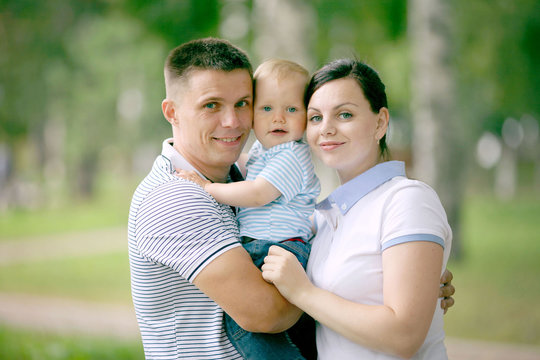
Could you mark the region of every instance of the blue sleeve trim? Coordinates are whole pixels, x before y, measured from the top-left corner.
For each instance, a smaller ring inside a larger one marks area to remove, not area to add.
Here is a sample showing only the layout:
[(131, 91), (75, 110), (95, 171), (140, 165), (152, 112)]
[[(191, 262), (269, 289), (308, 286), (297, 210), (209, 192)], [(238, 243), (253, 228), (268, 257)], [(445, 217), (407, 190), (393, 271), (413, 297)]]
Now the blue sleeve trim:
[(405, 235), (390, 240), (386, 242), (381, 246), (383, 251), (390, 247), (400, 244), (410, 242), (420, 241), (424, 241), (433, 242), (439, 244), (444, 250), (445, 246), (444, 240), (438, 236), (431, 234), (413, 234), (409, 235)]

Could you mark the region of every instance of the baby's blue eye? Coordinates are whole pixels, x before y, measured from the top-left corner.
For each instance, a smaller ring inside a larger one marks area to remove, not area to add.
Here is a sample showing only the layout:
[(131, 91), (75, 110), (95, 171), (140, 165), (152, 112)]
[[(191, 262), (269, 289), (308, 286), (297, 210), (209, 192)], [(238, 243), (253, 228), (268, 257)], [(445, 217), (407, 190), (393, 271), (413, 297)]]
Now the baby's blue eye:
[(271, 111), (272, 108), (269, 106), (264, 106), (263, 109), (263, 111), (267, 112)]
[(287, 110), (287, 112), (293, 113), (297, 111), (298, 110), (294, 107), (288, 107)]

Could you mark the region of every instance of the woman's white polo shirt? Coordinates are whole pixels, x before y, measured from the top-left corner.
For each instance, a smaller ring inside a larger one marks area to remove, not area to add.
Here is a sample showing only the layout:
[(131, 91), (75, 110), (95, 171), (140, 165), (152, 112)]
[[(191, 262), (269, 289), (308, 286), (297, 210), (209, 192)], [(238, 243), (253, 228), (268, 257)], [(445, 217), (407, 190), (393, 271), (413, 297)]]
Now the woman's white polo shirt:
[[(427, 185), (419, 181), (406, 179), (404, 162), (391, 161), (379, 164), (336, 189), (329, 197), (317, 205), (315, 215), (317, 234), (312, 243), (312, 250), (307, 269), (308, 274), (316, 286), (332, 292), (346, 299), (360, 303), (374, 305), (383, 303), (382, 252), (389, 247), (409, 241), (430, 241), (440, 244), (444, 249), (444, 258), (441, 274), (445, 268), (450, 252), (452, 234), (444, 210), (436, 193)], [(317, 345), (320, 359), (394, 359), (394, 357), (374, 352), (347, 339), (322, 325), (317, 326)], [(414, 359), (447, 359), (443, 341), (444, 337), (442, 311), (438, 305), (431, 326), (424, 344)]]

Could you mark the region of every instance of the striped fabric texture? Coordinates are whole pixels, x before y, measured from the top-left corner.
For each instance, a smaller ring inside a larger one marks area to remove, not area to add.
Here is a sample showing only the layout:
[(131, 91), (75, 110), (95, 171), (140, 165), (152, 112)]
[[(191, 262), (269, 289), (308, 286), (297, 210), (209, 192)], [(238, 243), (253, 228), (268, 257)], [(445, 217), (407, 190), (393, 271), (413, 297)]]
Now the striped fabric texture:
[(261, 240), (276, 241), (297, 237), (309, 240), (312, 236), (310, 217), (313, 213), (316, 201), (320, 191), (320, 183), (315, 174), (308, 145), (300, 141), (292, 141), (278, 145), (266, 150), (257, 140), (250, 150), (247, 165), (247, 180), (253, 180), (257, 177), (262, 177), (269, 182), (280, 191), (282, 195), (268, 204), (261, 207), (240, 209), (237, 217), (241, 235)]
[(157, 158), (151, 171), (138, 187), (133, 197), (130, 210), (128, 228), (129, 254), (131, 274), (132, 297), (147, 359), (241, 359), (223, 331), (223, 310), (194, 285), (193, 280), (202, 269), (220, 254), (240, 245), (238, 241), (239, 234), (234, 214), (229, 206), (219, 204), (207, 193), (196, 184), (174, 177), (174, 169), (169, 159), (162, 155)]

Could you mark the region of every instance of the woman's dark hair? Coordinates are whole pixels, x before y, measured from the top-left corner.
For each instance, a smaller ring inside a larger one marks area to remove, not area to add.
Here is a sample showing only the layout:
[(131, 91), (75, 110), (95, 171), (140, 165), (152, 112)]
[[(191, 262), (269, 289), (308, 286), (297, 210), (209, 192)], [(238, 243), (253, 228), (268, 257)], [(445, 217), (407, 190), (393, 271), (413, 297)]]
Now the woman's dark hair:
[[(361, 61), (353, 59), (341, 59), (330, 62), (314, 73), (307, 87), (304, 101), (307, 108), (309, 102), (314, 92), (318, 90), (323, 85), (331, 81), (344, 78), (352, 78), (358, 83), (373, 112), (377, 114), (382, 107), (388, 108), (387, 98), (384, 85), (376, 71)], [(384, 160), (390, 156), (386, 142), (386, 133), (380, 140), (379, 145), (380, 155)]]

